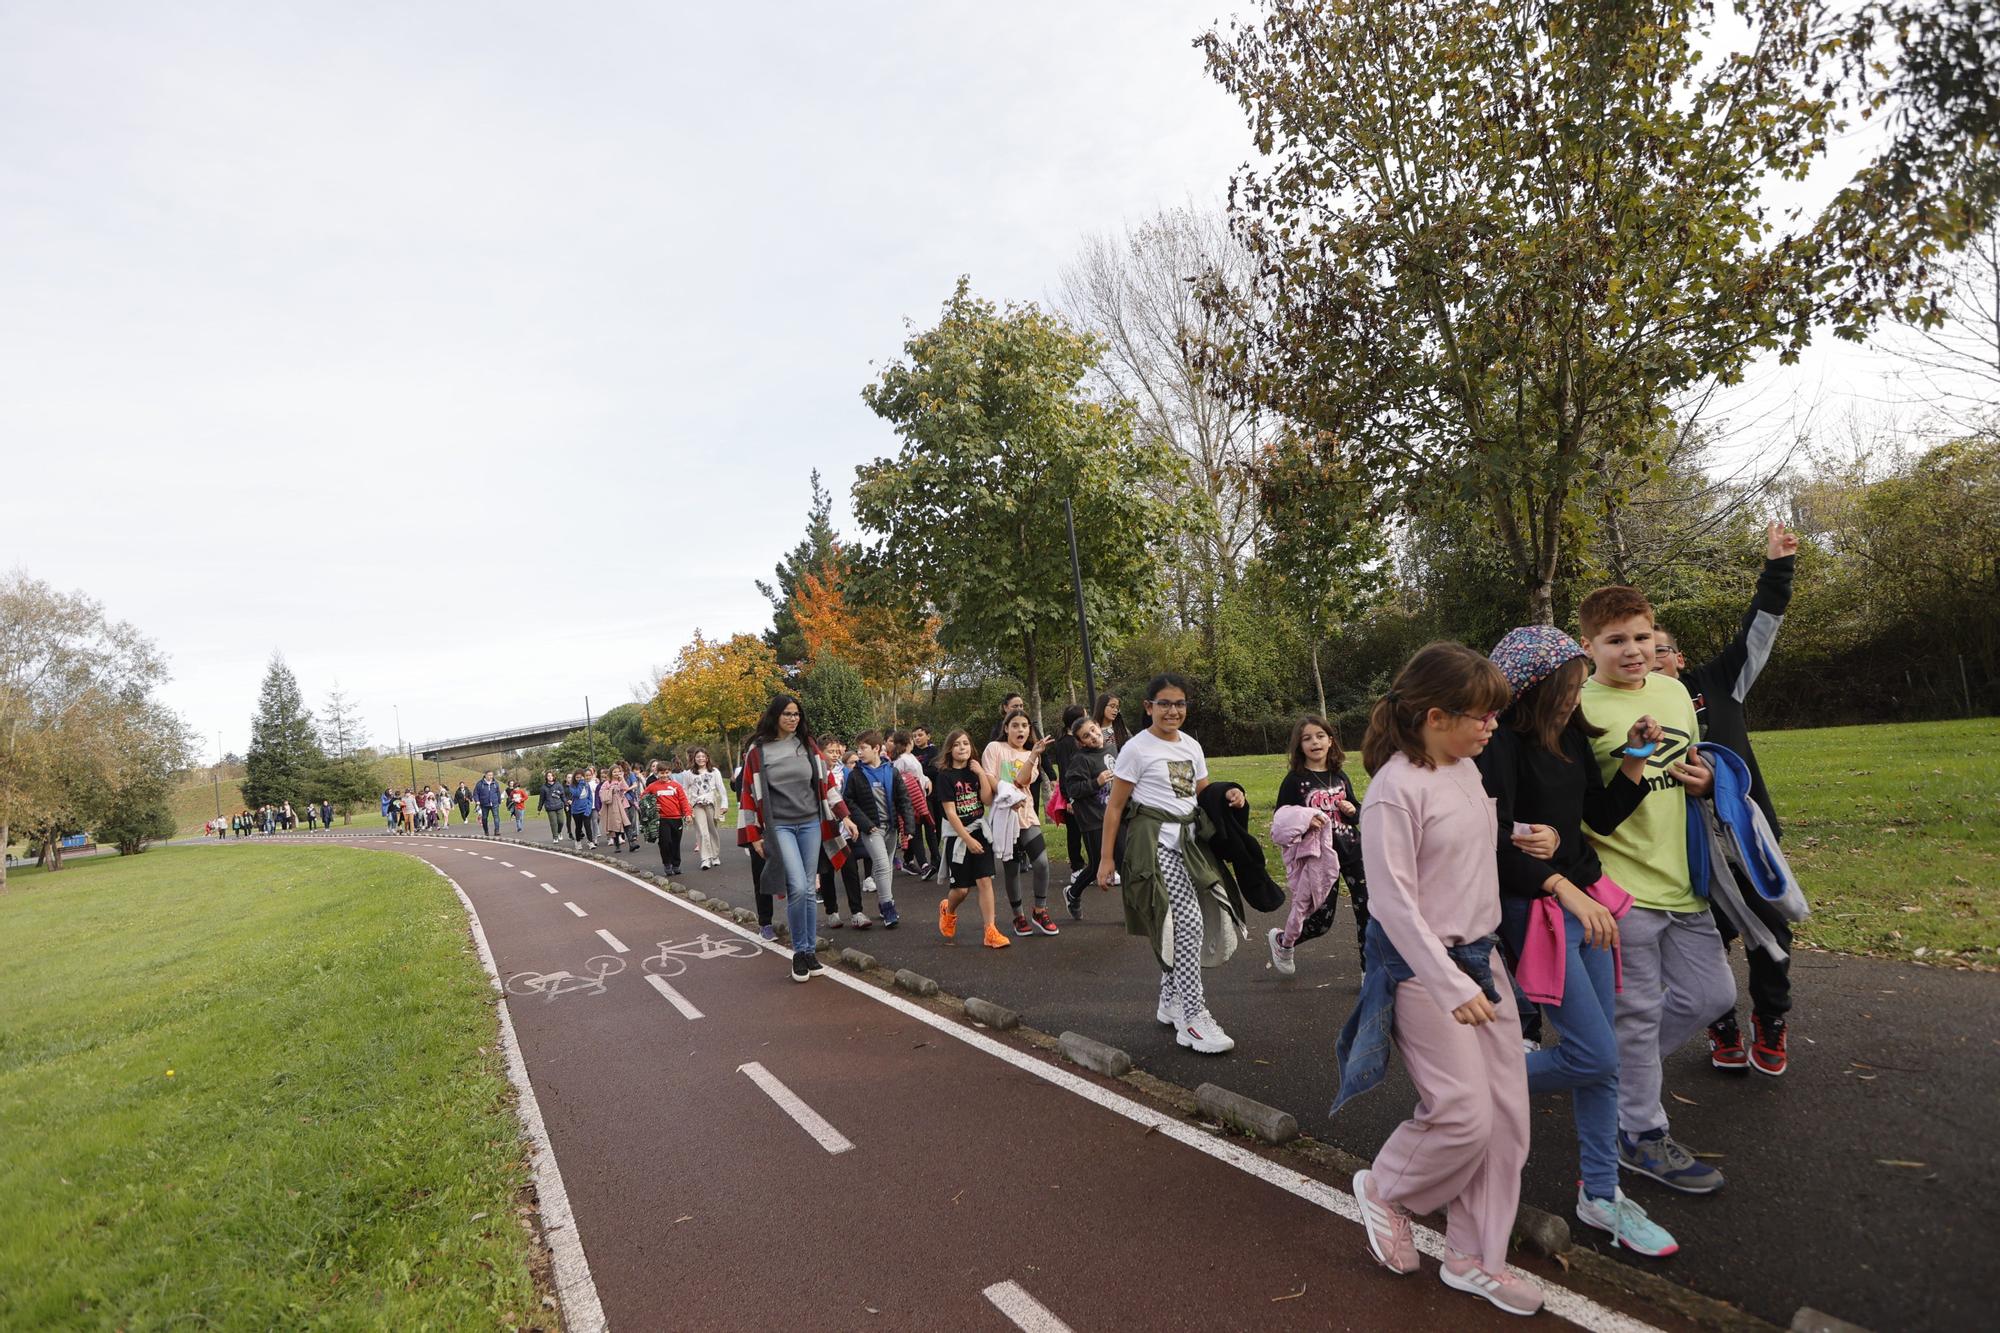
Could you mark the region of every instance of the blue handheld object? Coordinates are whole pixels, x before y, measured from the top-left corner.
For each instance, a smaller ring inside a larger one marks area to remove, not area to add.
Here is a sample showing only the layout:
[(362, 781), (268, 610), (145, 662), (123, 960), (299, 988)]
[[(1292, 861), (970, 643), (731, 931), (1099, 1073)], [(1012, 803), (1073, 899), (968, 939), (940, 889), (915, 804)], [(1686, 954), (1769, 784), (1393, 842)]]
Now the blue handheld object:
[(1650, 756), (1658, 747), (1658, 742), (1648, 742), (1641, 745), (1624, 747), (1620, 752), (1630, 757), (1643, 758)]

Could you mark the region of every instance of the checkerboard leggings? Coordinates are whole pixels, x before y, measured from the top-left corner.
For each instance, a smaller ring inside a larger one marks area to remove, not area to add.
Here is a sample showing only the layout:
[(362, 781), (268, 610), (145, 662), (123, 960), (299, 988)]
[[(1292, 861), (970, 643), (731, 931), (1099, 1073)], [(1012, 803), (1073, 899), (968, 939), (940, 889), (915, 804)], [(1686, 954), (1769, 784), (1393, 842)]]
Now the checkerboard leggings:
[(1186, 1016), (1199, 1015), (1205, 1008), (1201, 964), (1204, 933), (1200, 901), (1179, 849), (1162, 846), (1159, 850), (1159, 869), (1166, 889), (1171, 915), (1172, 941), (1172, 967), (1161, 978), (1161, 1004)]

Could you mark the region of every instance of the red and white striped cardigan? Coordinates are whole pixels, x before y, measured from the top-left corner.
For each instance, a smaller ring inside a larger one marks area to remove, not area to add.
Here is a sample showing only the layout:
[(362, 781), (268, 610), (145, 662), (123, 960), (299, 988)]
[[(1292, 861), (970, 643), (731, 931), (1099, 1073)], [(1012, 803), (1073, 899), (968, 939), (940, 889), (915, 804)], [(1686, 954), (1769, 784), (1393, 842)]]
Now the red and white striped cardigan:
[[(848, 811), (829, 765), (817, 744), (809, 746), (815, 780), (820, 792), (822, 847), (834, 869), (839, 870), (846, 861), (848, 844), (840, 823), (848, 818)], [(763, 808), (762, 745), (761, 741), (746, 748), (739, 790), (739, 817), (738, 844), (746, 847), (763, 838)]]

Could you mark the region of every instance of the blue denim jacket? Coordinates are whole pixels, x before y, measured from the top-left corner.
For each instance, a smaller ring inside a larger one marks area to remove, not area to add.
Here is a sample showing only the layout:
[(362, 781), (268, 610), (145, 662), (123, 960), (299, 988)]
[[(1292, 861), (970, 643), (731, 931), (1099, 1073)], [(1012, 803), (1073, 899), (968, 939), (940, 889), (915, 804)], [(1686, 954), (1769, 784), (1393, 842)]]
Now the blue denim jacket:
[[(1338, 1092), (1329, 1114), (1335, 1114), (1347, 1101), (1376, 1087), (1386, 1075), (1393, 1025), (1396, 986), (1415, 976), (1376, 921), (1371, 920), (1367, 926), (1362, 988), (1355, 1007), (1340, 1032), (1336, 1046), (1340, 1077)], [(1446, 950), (1454, 964), (1478, 985), (1489, 1001), (1499, 1005), (1500, 999), (1492, 973), (1490, 956), (1499, 939), (1495, 934)]]

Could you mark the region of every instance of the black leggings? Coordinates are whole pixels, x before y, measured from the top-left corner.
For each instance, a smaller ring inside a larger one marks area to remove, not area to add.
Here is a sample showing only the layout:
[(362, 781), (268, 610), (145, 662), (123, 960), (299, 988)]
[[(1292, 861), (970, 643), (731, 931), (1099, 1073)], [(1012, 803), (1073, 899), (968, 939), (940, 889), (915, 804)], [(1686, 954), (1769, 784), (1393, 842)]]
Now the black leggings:
[(1070, 836), (1082, 843), (1081, 856), (1072, 851), (1073, 873), (1070, 882), (1071, 891), (1078, 894), (1096, 882), (1101, 852), (1101, 829), (1085, 831), (1070, 827)]
[(1023, 830), (1016, 841), (1014, 857), (1001, 865), (1007, 897), (1016, 914), (1021, 913), (1022, 899), (1018, 882), (1021, 872), (1025, 870), (1032, 876), (1034, 902), (1037, 909), (1045, 908), (1046, 903), (1049, 873), (1044, 834), (1039, 826)]
[[(854, 851), (852, 847), (839, 872), (841, 881), (845, 888), (851, 913), (860, 914), (863, 910), (863, 894), (860, 875)], [(818, 868), (818, 882), (820, 895), (825, 911), (830, 914), (838, 915), (837, 895), (834, 885), (834, 873), (829, 856), (822, 850)]]
[(580, 842), (587, 841), (594, 841), (594, 831), (591, 815), (572, 811), (570, 816), (573, 839)]
[(753, 878), (755, 909), (760, 927), (771, 927), (774, 917), (774, 897), (763, 890), (766, 858), (753, 848), (749, 849)]

